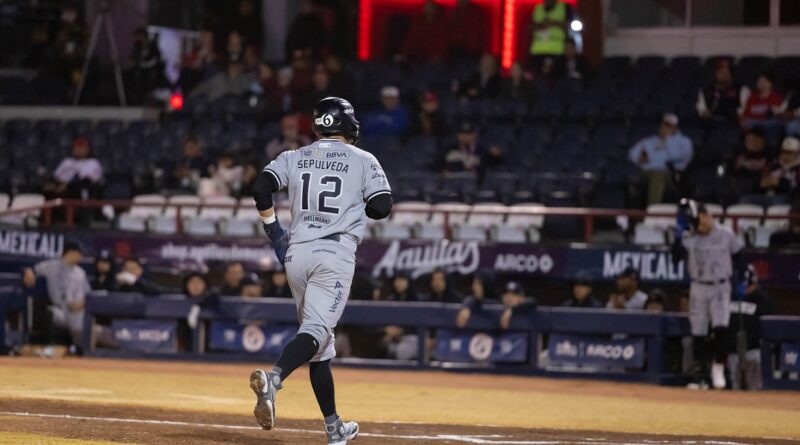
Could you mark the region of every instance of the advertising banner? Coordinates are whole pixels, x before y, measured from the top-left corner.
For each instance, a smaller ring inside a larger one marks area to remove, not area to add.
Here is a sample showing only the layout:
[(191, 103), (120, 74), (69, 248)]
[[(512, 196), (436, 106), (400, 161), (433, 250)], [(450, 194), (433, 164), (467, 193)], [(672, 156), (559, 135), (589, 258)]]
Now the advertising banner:
[(154, 320), (136, 320), (116, 319), (112, 321), (112, 329), (113, 335), (121, 350), (154, 353), (177, 353), (177, 324), (174, 322)]
[(781, 370), (787, 372), (800, 372), (800, 344), (796, 343), (782, 343), (780, 348), (779, 365)]
[[(581, 246), (562, 244), (519, 244), (445, 240), (429, 241), (414, 240), (394, 241), (365, 240), (357, 250), (357, 268), (376, 277), (393, 275), (400, 270), (418, 278), (439, 267), (455, 274), (468, 275), (480, 270), (493, 270), (500, 279), (512, 279), (520, 276), (569, 279), (581, 272), (596, 280), (611, 280), (628, 266), (639, 270), (642, 282), (653, 284), (688, 283), (689, 279), (683, 262), (673, 263), (669, 249), (621, 245), (607, 246)], [(118, 258), (137, 257), (146, 261), (149, 267), (185, 271), (219, 267), (231, 261), (241, 261), (251, 271), (270, 271), (280, 267), (268, 240), (257, 237), (196, 237), (110, 232), (74, 231), (67, 233), (10, 229), (0, 229), (0, 260), (10, 266), (60, 256), (65, 239), (80, 241), (89, 258), (101, 249), (108, 249)], [(745, 261), (755, 264), (761, 282), (766, 285), (800, 286), (800, 253), (764, 251), (745, 251)]]
[(511, 332), (499, 334), (492, 334), (480, 332), (466, 332), (441, 329), (436, 331), (436, 358), (443, 361), (460, 362), (489, 362), (522, 363), (527, 361), (528, 341), (528, 333)]
[(548, 347), (549, 363), (556, 365), (573, 365), (611, 367), (622, 367), (632, 369), (641, 369), (644, 365), (645, 351), (644, 338), (632, 338), (617, 340), (611, 340), (597, 337), (554, 334), (549, 336)]
[(297, 326), (287, 325), (268, 324), (263, 322), (243, 323), (236, 321), (211, 321), (208, 334), (209, 349), (217, 351), (259, 353), (274, 356), (278, 356), (288, 342), (296, 335)]

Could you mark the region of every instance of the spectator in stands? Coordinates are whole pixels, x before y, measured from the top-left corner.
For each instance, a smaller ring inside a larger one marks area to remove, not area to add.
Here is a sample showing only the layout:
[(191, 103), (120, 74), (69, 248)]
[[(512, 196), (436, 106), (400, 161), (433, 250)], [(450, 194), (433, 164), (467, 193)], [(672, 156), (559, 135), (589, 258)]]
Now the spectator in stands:
[(444, 159), (440, 163), (445, 174), (451, 172), (476, 172), (480, 176), (487, 170), (498, 167), (504, 164), (505, 160), (503, 150), (498, 145), (493, 145), (487, 148), (480, 144), (477, 133), (477, 128), (473, 122), (466, 120), (459, 125), (456, 144), (448, 148), (445, 152)]
[(266, 297), (285, 298), (292, 298), (291, 290), (288, 284), (287, 276), (284, 270), (277, 270), (271, 275), (269, 284), (265, 292)]
[(473, 312), (481, 307), (488, 300), (496, 299), (492, 292), (493, 281), (491, 274), (488, 272), (479, 272), (473, 275), (471, 282), (471, 294), (462, 300), (462, 306), (457, 315), (455, 323), (457, 328), (464, 328), (469, 321)]
[(800, 184), (800, 139), (793, 137), (787, 137), (783, 141), (778, 159), (774, 161), (767, 167), (761, 180), (761, 190), (768, 195), (777, 197), (776, 203), (785, 202), (798, 191), (798, 184)]
[(188, 101), (207, 103), (213, 102), (227, 95), (240, 96), (248, 92), (256, 83), (254, 77), (244, 72), (244, 65), (240, 59), (229, 59), (225, 71), (214, 76), (200, 84), (195, 89), (188, 97)]
[(572, 8), (561, 0), (546, 0), (535, 7), (533, 14), (533, 36), (530, 48), (533, 66), (537, 74), (542, 73), (542, 69), (546, 64), (559, 65), (565, 53), (565, 45), (569, 25), (573, 19)]
[(765, 129), (767, 140), (774, 144), (779, 138), (783, 130), (783, 123), (776, 120), (777, 117), (783, 113), (784, 100), (782, 96), (774, 87), (774, 75), (770, 72), (764, 72), (758, 78), (755, 91), (751, 93), (747, 99), (741, 113), (741, 123), (744, 128), (749, 128), (756, 125), (761, 126)]
[(192, 272), (184, 278), (182, 287), (183, 293), (188, 299), (194, 302), (186, 318), (187, 325), (193, 330), (197, 327), (201, 310), (206, 309), (215, 310), (219, 303), (219, 296), (210, 289), (207, 277), (203, 274), (198, 272)]
[(599, 308), (603, 307), (602, 304), (593, 294), (592, 284), (590, 276), (584, 272), (580, 272), (576, 277), (572, 289), (572, 296), (563, 302), (560, 306), (579, 308)]
[(242, 281), (246, 274), (244, 266), (241, 262), (235, 261), (226, 264), (223, 275), (223, 285), (218, 291), (219, 294), (225, 296), (235, 296), (241, 294), (242, 286)]
[(387, 301), (417, 301), (418, 299), (410, 276), (406, 272), (398, 271), (392, 279), (390, 292), (383, 299)]
[(66, 2), (61, 12), (59, 21), (53, 34), (52, 48), (47, 52), (52, 59), (48, 61), (57, 76), (71, 84), (75, 84), (79, 81), (80, 72), (85, 56), (89, 33), (84, 19), (81, 15), (79, 6), (74, 1)]
[(718, 59), (715, 66), (714, 81), (713, 85), (703, 89), (699, 92), (696, 107), (698, 115), (704, 119), (717, 119), (733, 121), (737, 119), (740, 106), (741, 88), (734, 83), (730, 67), (730, 62), (726, 59)]
[(241, 283), (241, 287), (240, 296), (244, 298), (259, 298), (263, 296), (263, 290), (262, 283), (260, 278), (257, 274), (253, 273), (249, 273), (242, 279)]
[(282, 115), (300, 110), (300, 101), (296, 100), (296, 95), (292, 86), (294, 74), (291, 67), (283, 67), (277, 71), (275, 78), (275, 85), (270, 88), (266, 89), (268, 103), (275, 108), (274, 114)]
[(295, 150), (303, 146), (308, 145), (312, 142), (310, 138), (300, 133), (300, 118), (295, 114), (290, 114), (283, 117), (280, 122), (281, 134), (271, 139), (268, 143), (265, 150), (268, 162), (274, 159), (284, 151)]
[(421, 14), (413, 18), (402, 49), (402, 56), (407, 59), (418, 61), (436, 61), (444, 59), (447, 43), (447, 25), (439, 6), (432, 0), (426, 0), (423, 5)]
[(47, 260), (37, 263), (33, 268), (25, 268), (23, 272), (23, 284), (30, 289), (35, 286), (37, 276), (45, 278), (48, 296), (51, 304), (48, 308), (52, 316), (52, 322), (55, 327), (68, 330), (71, 336), (73, 345), (80, 345), (85, 309), (85, 296), (92, 291), (85, 271), (80, 265), (82, 258), (81, 246), (74, 242), (69, 241), (64, 243), (62, 254), (60, 258)]
[(486, 49), (486, 36), (488, 35), (486, 27), (485, 15), (481, 8), (470, 0), (458, 0), (455, 7), (451, 12), (448, 19), (447, 29), (449, 34), (447, 51), (449, 59), (458, 59), (464, 57), (475, 57), (483, 53)]
[(240, 0), (238, 6), (237, 15), (231, 24), (231, 28), (240, 34), (245, 47), (259, 48), (262, 46), (263, 34), (263, 27), (262, 20), (257, 13), (255, 2), (252, 0)]
[(504, 308), (499, 322), (500, 328), (504, 330), (508, 329), (514, 316), (528, 316), (536, 307), (536, 303), (534, 298), (526, 296), (523, 287), (517, 282), (512, 281), (506, 284), (504, 293), (502, 295), (502, 301)]
[(650, 312), (661, 313), (665, 312), (667, 304), (667, 296), (665, 292), (661, 289), (655, 288), (657, 289), (652, 289), (645, 304), (644, 309), (645, 310)]
[(682, 134), (679, 129), (679, 120), (675, 114), (669, 113), (664, 115), (659, 127), (658, 134), (643, 139), (635, 144), (629, 151), (629, 160), (642, 169), (647, 191), (647, 204), (654, 204), (662, 202), (666, 188), (670, 184), (672, 172), (680, 173), (684, 171), (693, 157), (693, 148), (691, 140)]
[(329, 54), (325, 59), (324, 64), (330, 80), (330, 89), (342, 97), (350, 97), (351, 90), (353, 81), (344, 69), (341, 58), (334, 54)]
[(785, 110), (782, 116), (786, 121), (786, 136), (800, 137), (800, 75), (797, 75), (793, 80), (794, 88), (792, 92), (786, 100), (785, 104), (786, 104)]
[(228, 33), (226, 43), (225, 50), (223, 56), (223, 60), (228, 63), (234, 62), (239, 63), (243, 63), (244, 61), (245, 46), (241, 35), (237, 30), (233, 30)]
[(298, 13), (294, 20), (290, 26), (286, 39), (286, 54), (290, 55), (299, 50), (310, 50), (315, 55), (319, 55), (325, 45), (326, 38), (325, 25), (312, 0), (300, 0), (298, 3)]
[(567, 79), (580, 80), (585, 80), (589, 71), (589, 64), (585, 57), (578, 51), (576, 43), (573, 38), (567, 38), (565, 42), (565, 49), (564, 58), (560, 67), (561, 75)]
[(311, 80), (312, 88), (306, 96), (307, 98), (305, 104), (301, 107), (304, 109), (310, 109), (321, 100), (327, 97), (336, 96), (341, 94), (331, 88), (330, 76), (324, 64), (316, 64), (314, 67)]
[(54, 177), (57, 182), (55, 186), (55, 195), (60, 197), (85, 200), (100, 195), (100, 188), (103, 178), (103, 168), (99, 161), (93, 156), (88, 139), (82, 136), (74, 139), (72, 146), (71, 155), (63, 159), (54, 172)]
[(533, 100), (535, 96), (536, 88), (531, 76), (525, 72), (520, 62), (514, 62), (510, 69), (508, 78), (502, 80), (499, 97), (506, 100), (513, 99), (517, 99), (528, 102)]
[(195, 191), (201, 177), (207, 177), (209, 172), (209, 164), (207, 160), (203, 155), (200, 143), (194, 136), (189, 136), (184, 140), (183, 147), (183, 154), (174, 167), (172, 176), (174, 181), (172, 187), (185, 190)]
[[(793, 248), (800, 248), (800, 220), (789, 220), (789, 227), (785, 230), (777, 231), (770, 236), (769, 243), (770, 248), (774, 249)], [(791, 205), (790, 212), (792, 214), (800, 214), (800, 196), (796, 196)]]
[(760, 190), (760, 184), (763, 173), (770, 161), (766, 151), (766, 144), (764, 130), (759, 127), (755, 127), (748, 130), (744, 138), (744, 145), (735, 159), (732, 171), (732, 176), (736, 179), (737, 187), (737, 191), (740, 196), (756, 193)]
[(151, 37), (145, 26), (141, 26), (133, 32), (133, 46), (129, 61), (129, 67), (126, 73), (127, 77), (125, 84), (128, 90), (126, 97), (128, 104), (142, 104), (147, 98), (151, 91), (158, 87), (166, 86), (167, 82), (164, 69), (165, 67), (161, 52), (158, 45), (157, 37)]
[(606, 307), (612, 309), (639, 310), (643, 310), (648, 299), (648, 295), (639, 289), (639, 272), (632, 267), (627, 267), (623, 272), (618, 275), (616, 281), (616, 291), (610, 295)]
[(201, 30), (198, 37), (195, 42), (192, 51), (185, 55), (181, 62), (181, 69), (179, 81), (180, 86), (184, 95), (188, 95), (197, 85), (208, 77), (212, 72), (216, 71), (216, 65), (219, 59), (214, 44), (214, 38), (213, 33), (209, 30)]
[(237, 196), (241, 189), (243, 180), (244, 167), (238, 163), (232, 152), (226, 152), (219, 157), (216, 163), (211, 165), (209, 169), (214, 190), (213, 194), (220, 196)]
[[(762, 388), (761, 359), (761, 343), (760, 320), (762, 316), (771, 315), (774, 311), (772, 302), (768, 294), (761, 289), (758, 282), (758, 275), (753, 265), (748, 265), (743, 281), (736, 290), (736, 298), (731, 302), (730, 309), (731, 314), (729, 327), (727, 331), (729, 348), (728, 363), (731, 379), (731, 385), (733, 389), (739, 389), (758, 390)], [(740, 370), (737, 339), (740, 331), (746, 335), (745, 356), (745, 362)], [(743, 370), (744, 382), (742, 378), (742, 374)]]
[(381, 108), (374, 110), (366, 115), (363, 120), (363, 134), (371, 136), (399, 137), (404, 135), (410, 127), (410, 119), (408, 111), (405, 106), (401, 104), (399, 89), (395, 86), (384, 86), (381, 91)]
[(481, 57), (477, 71), (472, 74), (461, 86), (459, 91), (460, 95), (469, 99), (494, 99), (498, 97), (501, 87), (501, 78), (499, 72), (497, 60), (494, 55), (487, 53)]
[(95, 259), (94, 267), (95, 271), (94, 277), (91, 282), (91, 289), (94, 291), (102, 290), (107, 291), (113, 291), (115, 288), (115, 271), (114, 258), (110, 251), (104, 249), (100, 251)]
[(459, 303), (462, 299), (461, 295), (455, 290), (448, 277), (445, 271), (437, 268), (431, 273), (429, 286), (430, 292), (424, 299), (426, 301), (446, 303)]
[(418, 136), (428, 136), (438, 138), (447, 135), (449, 131), (446, 119), (439, 107), (439, 102), (438, 95), (432, 91), (425, 91), (420, 98), (420, 105), (413, 124), (413, 133)]
[(128, 258), (122, 262), (122, 270), (115, 276), (116, 290), (120, 292), (124, 292), (139, 293), (147, 295), (156, 295), (165, 292), (165, 289), (151, 282), (143, 277), (145, 271), (140, 261), (135, 258)]

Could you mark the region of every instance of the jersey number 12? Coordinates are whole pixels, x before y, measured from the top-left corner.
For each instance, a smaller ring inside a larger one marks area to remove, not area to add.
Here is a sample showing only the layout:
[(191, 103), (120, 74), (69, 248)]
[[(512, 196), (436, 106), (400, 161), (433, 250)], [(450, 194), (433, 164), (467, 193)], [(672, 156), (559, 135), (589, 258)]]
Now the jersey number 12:
[[(317, 196), (318, 211), (324, 213), (338, 214), (340, 208), (326, 205), (326, 199), (336, 199), (341, 195), (342, 189), (342, 181), (340, 177), (336, 176), (323, 176), (319, 182), (320, 187), (328, 187), (321, 190)], [(302, 187), (302, 198), (301, 207), (304, 212), (310, 209), (309, 201), (309, 197), (312, 175), (310, 172), (306, 172), (301, 175)], [(333, 184), (333, 189), (330, 189), (330, 184)]]

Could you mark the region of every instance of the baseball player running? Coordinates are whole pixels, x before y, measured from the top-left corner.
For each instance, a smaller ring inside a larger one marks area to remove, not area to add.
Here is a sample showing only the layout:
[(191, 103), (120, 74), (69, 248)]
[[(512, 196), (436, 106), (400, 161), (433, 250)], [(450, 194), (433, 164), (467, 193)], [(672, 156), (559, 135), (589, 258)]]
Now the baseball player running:
[[(352, 105), (346, 100), (329, 96), (316, 104), (313, 111), (313, 130), (320, 139), (312, 144), (292, 151), (283, 152), (263, 170), (255, 186), (254, 196), (265, 231), (273, 246), (278, 259), (285, 267), (289, 284), (297, 309), (300, 327), (296, 336), (288, 343), (271, 371), (255, 370), (250, 377), (250, 386), (257, 396), (254, 415), (263, 429), (270, 430), (275, 426), (275, 395), (291, 373), (306, 362), (310, 362), (310, 380), (324, 420), (329, 445), (343, 445), (357, 436), (360, 427), (354, 422), (344, 422), (336, 412), (331, 362), (335, 355), (333, 330), (341, 316), (347, 301), (354, 272), (356, 250), (366, 227), (364, 216), (374, 219), (383, 219), (389, 215), (393, 203), (390, 187), (382, 168), (374, 156), (354, 146), (358, 142), (359, 128)], [(272, 193), (288, 189), (292, 222), (288, 235), (279, 224), (273, 208)]]
[(688, 273), (691, 280), (689, 303), (689, 317), (693, 342), (696, 381), (690, 383), (689, 387), (695, 389), (706, 387), (707, 365), (705, 350), (710, 324), (713, 334), (714, 360), (711, 370), (711, 378), (714, 388), (721, 389), (726, 387), (725, 364), (727, 356), (726, 332), (729, 324), (731, 297), (731, 280), (743, 270), (740, 252), (744, 246), (729, 228), (719, 225), (703, 204), (687, 199), (682, 199), (679, 208), (675, 241), (673, 248), (673, 260), (678, 261), (686, 256)]

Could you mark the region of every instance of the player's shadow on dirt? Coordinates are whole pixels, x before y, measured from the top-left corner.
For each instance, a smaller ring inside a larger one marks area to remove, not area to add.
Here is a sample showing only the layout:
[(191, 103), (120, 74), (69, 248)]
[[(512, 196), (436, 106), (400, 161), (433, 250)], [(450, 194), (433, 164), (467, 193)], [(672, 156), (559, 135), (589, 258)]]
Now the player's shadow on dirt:
[(207, 431), (200, 430), (193, 432), (163, 434), (166, 440), (162, 443), (173, 445), (200, 445), (221, 443), (250, 445), (254, 444), (265, 445), (283, 445), (291, 443), (274, 437), (270, 437), (262, 432), (246, 433), (231, 431), (220, 432), (218, 431)]

